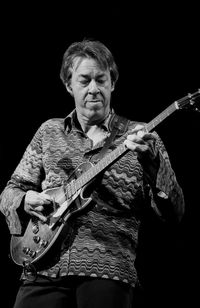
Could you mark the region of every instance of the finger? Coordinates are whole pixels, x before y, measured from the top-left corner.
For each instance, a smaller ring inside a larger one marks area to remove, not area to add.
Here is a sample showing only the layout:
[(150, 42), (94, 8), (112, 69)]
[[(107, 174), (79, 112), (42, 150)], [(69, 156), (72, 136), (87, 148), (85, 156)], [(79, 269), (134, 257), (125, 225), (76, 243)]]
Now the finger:
[(52, 200), (42, 199), (40, 202), (41, 206), (43, 204), (49, 204), (53, 201)]
[(28, 199), (26, 202), (26, 203), (34, 208), (38, 207), (39, 206), (43, 206), (45, 204), (49, 204), (50, 202), (51, 201), (40, 199), (34, 200)]
[(44, 198), (42, 195), (38, 195), (36, 200), (30, 200), (30, 201), (29, 203), (33, 205), (37, 205), (35, 206), (40, 205), (49, 204), (53, 201), (50, 199), (46, 199), (45, 195)]
[(145, 153), (149, 152), (149, 146), (145, 144), (141, 144), (137, 146), (136, 149), (138, 153)]
[(125, 146), (130, 149), (130, 150), (135, 151), (139, 153), (143, 153), (149, 151), (149, 147), (148, 145), (144, 143), (144, 144), (135, 143), (131, 141), (126, 139), (124, 142)]
[(146, 131), (146, 129), (144, 125), (138, 124), (131, 130), (132, 133), (136, 133), (141, 130)]
[(39, 195), (43, 198), (41, 199), (49, 203), (53, 201), (52, 197), (47, 194), (44, 192), (43, 192)]
[(136, 148), (137, 146), (138, 145), (130, 140), (126, 139), (124, 142), (125, 146), (131, 150), (134, 151)]
[(157, 136), (155, 134), (151, 133), (145, 133), (143, 137), (144, 140), (151, 140), (156, 141), (157, 140)]
[(143, 144), (144, 142), (144, 140), (136, 135), (137, 134), (132, 134), (127, 136), (127, 140), (134, 142), (140, 143)]
[(35, 211), (31, 211), (30, 213), (31, 215), (36, 217), (40, 219), (41, 221), (46, 222), (47, 220), (47, 218), (43, 215)]
[(30, 204), (25, 204), (25, 211), (30, 214), (31, 213), (34, 211), (39, 211), (40, 212), (44, 210), (44, 207), (43, 206), (39, 206)]
[(145, 131), (143, 130), (139, 130), (137, 133), (137, 137), (141, 139), (142, 139), (145, 134)]
[(38, 206), (34, 207), (34, 211), (39, 211), (40, 212), (44, 210), (44, 207), (40, 205), (41, 206)]

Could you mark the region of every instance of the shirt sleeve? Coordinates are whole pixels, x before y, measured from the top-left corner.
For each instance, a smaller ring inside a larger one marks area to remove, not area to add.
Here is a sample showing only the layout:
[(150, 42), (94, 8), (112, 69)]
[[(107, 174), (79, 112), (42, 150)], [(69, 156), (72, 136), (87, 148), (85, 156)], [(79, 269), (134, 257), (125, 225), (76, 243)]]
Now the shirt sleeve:
[(158, 215), (165, 220), (170, 217), (179, 221), (181, 220), (184, 214), (185, 210), (185, 204), (183, 192), (178, 182), (174, 171), (172, 168), (168, 154), (164, 145), (160, 137), (155, 133), (157, 136), (155, 147), (155, 153), (159, 159), (159, 166), (156, 178), (155, 186), (153, 187), (149, 184), (149, 192), (151, 199), (151, 205), (157, 215)]
[[(38, 129), (30, 143), (26, 149), (24, 154), (21, 160), (12, 175), (6, 186), (2, 192), (0, 198), (0, 211), (5, 215), (8, 226), (11, 234), (22, 234), (23, 220), (26, 216), (24, 211), (21, 211), (21, 207), (23, 206), (23, 200), (27, 191), (30, 190), (34, 190), (39, 191), (41, 188), (41, 184), (43, 172), (42, 155), (42, 138), (44, 129), (44, 125), (43, 123), (39, 129)], [(21, 216), (19, 215), (24, 212), (24, 215)]]

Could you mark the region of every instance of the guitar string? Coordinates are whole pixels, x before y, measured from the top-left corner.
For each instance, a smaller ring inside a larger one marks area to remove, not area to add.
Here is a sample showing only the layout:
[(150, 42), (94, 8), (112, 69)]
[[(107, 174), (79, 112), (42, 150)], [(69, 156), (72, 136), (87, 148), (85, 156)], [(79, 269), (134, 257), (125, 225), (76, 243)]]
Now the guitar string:
[[(113, 151), (107, 155), (100, 161), (95, 165), (81, 175), (78, 179), (74, 180), (73, 180), (65, 186), (64, 185), (62, 186), (66, 189), (62, 189), (66, 192), (66, 197), (65, 194), (61, 195), (57, 202), (59, 203), (62, 201), (63, 197), (70, 198), (72, 197), (86, 184), (96, 175), (106, 167), (113, 161), (126, 151), (128, 149), (122, 144), (119, 146)], [(180, 103), (183, 107), (187, 102), (189, 98), (189, 100), (196, 98), (200, 95), (200, 88), (198, 91), (193, 94), (190, 94), (174, 102), (163, 111), (151, 121), (146, 125), (147, 132), (148, 131), (150, 131), (176, 110), (180, 108)]]

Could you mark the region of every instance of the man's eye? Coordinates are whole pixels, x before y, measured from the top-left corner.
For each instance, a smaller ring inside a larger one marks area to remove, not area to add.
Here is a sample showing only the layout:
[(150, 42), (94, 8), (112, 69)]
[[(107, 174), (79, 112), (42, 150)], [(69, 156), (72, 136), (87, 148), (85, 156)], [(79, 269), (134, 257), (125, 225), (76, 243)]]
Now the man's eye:
[(83, 85), (87, 85), (89, 82), (89, 80), (83, 79), (85, 80), (80, 80), (80, 83)]
[(101, 79), (97, 80), (97, 83), (102, 84), (105, 82), (104, 79)]

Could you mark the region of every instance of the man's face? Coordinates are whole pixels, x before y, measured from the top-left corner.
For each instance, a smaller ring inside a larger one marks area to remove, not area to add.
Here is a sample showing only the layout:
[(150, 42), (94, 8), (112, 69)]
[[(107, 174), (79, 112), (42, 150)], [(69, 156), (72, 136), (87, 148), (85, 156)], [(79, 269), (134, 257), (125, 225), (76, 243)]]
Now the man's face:
[(69, 93), (74, 97), (76, 110), (79, 117), (84, 121), (91, 125), (99, 122), (104, 119), (109, 112), (110, 108), (111, 93), (114, 89), (114, 85), (112, 84), (109, 70), (102, 70), (94, 59), (90, 58), (82, 58), (78, 57), (74, 59), (74, 64), (72, 70), (72, 74), (71, 83), (66, 86)]

